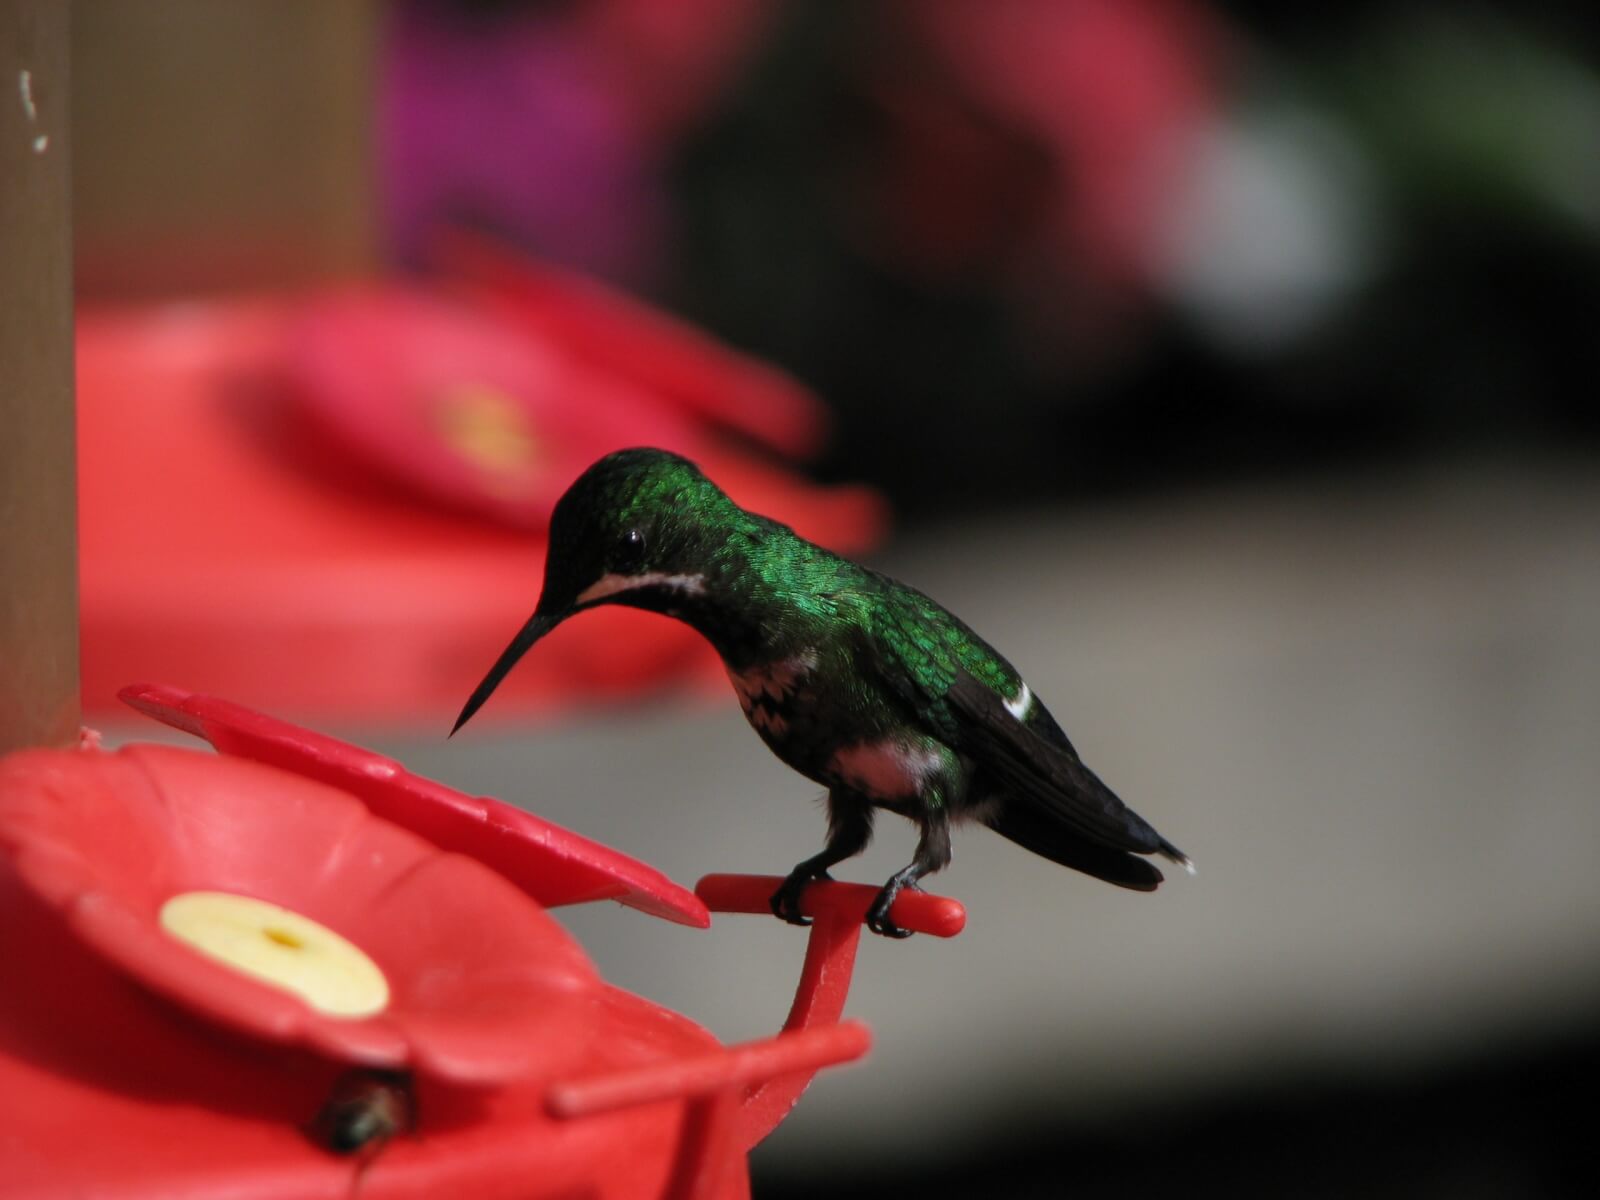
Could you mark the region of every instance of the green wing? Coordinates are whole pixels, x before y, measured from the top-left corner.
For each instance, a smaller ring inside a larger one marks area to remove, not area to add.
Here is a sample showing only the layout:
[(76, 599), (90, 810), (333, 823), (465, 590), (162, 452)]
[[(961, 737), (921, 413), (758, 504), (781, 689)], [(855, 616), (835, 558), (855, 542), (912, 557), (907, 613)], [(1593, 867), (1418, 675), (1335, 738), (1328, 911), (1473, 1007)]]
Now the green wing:
[(863, 668), (873, 672), (884, 689), (902, 699), (919, 723), (956, 749), (961, 733), (959, 714), (948, 704), (948, 693), (957, 680), (966, 675), (994, 689), (997, 695), (1014, 695), (1022, 685), (1019, 674), (972, 630), (928, 596), (875, 572), (867, 572), (875, 586), (860, 624), (861, 635), (857, 658)]
[(1037, 697), (1029, 721), (1019, 720), (1004, 704), (1019, 693), (1023, 682), (1015, 669), (956, 617), (919, 592), (887, 581), (889, 594), (874, 606), (879, 628), (863, 640), (865, 654), (884, 689), (899, 696), (922, 726), (971, 762), (1011, 803), (1017, 803), (1037, 821), (1105, 849), (1141, 854), (1159, 853), (1185, 863), (1187, 858), (1125, 804), (1085, 765)]

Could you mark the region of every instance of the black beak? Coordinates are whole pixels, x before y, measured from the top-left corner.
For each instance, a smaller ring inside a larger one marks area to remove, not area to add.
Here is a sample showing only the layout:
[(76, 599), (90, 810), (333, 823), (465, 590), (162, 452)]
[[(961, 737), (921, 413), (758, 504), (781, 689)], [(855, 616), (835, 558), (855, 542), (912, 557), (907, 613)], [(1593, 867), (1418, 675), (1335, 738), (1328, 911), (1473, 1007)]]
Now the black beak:
[(549, 613), (536, 611), (504, 651), (468, 699), (451, 730), (451, 737), (478, 711), (512, 668), (534, 643), (554, 628), (570, 614), (566, 612)]

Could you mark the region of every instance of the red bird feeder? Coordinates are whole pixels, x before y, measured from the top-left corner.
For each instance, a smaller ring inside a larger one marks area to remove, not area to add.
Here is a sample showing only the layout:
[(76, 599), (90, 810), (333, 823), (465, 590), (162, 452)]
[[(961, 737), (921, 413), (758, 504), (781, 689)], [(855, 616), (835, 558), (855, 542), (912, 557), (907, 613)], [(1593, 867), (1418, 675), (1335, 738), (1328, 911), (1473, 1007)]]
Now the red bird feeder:
[[(365, 721), (445, 723), (530, 609), (539, 589), (550, 508), (573, 479), (605, 452), (648, 443), (693, 457), (738, 500), (845, 554), (870, 548), (885, 526), (882, 501), (864, 488), (821, 488), (739, 446), (752, 441), (789, 458), (813, 451), (826, 424), (822, 403), (791, 379), (602, 286), (516, 259), (480, 241), (447, 243), (448, 276), (430, 284), (392, 279), (251, 303), (199, 303), (83, 314), (77, 320), (83, 701), (91, 715), (114, 709), (116, 689), (130, 678), (170, 675), (269, 708)], [(499, 719), (569, 704), (594, 704), (694, 681), (724, 687), (722, 663), (692, 630), (651, 615), (613, 609), (558, 633), (538, 660), (505, 685)]]
[[(804, 900), (813, 924), (794, 1007), (777, 1037), (730, 1047), (684, 1017), (608, 985), (546, 908), (606, 898), (685, 925), (708, 926), (710, 911), (763, 912), (778, 879), (708, 875), (693, 895), (645, 865), (496, 800), (464, 796), (377, 755), (220, 700), (144, 685), (122, 693), (134, 707), (211, 741), (220, 755), (160, 746), (23, 751), (0, 764), (0, 1174), (6, 1197), (197, 1197), (223, 1194), (392, 1197), (748, 1197), (745, 1153), (781, 1122), (819, 1068), (860, 1057), (870, 1040), (860, 1023), (840, 1021), (871, 887), (815, 884)], [(965, 921), (958, 903), (906, 892), (892, 911), (900, 926), (951, 937)]]

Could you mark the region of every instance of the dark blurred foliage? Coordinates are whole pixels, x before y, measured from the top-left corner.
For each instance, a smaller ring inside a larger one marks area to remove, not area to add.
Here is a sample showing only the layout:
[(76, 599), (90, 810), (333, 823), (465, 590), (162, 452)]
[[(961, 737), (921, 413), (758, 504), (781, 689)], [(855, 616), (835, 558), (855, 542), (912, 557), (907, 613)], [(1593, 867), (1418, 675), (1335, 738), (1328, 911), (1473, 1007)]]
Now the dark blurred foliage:
[(1200, 1196), (1473, 1200), (1554, 1199), (1591, 1195), (1592, 1080), (1600, 1066), (1600, 1033), (1591, 1036), (1507, 1052), (1434, 1070), (1379, 1078), (1298, 1078), (1293, 1085), (1259, 1086), (1219, 1101), (1118, 1112), (1115, 1120), (1051, 1122), (1042, 1114), (964, 1156), (867, 1168), (841, 1178), (834, 1164), (822, 1164), (811, 1174), (788, 1162), (773, 1168), (761, 1149), (752, 1158), (755, 1200), (913, 1196), (925, 1200), (985, 1197), (994, 1200), (1034, 1200), (1062, 1196), (1093, 1200), (1178, 1192)]
[(841, 420), (825, 473), (882, 483), (906, 514), (1155, 487), (1440, 451), (1595, 443), (1600, 421), (1589, 395), (1600, 352), (1588, 326), (1600, 295), (1600, 42), (1582, 5), (1367, 1), (1334, 9), (1200, 0), (807, 0), (694, 0), (670, 14), (634, 0), (406, 0), (398, 56), (428, 71), (403, 74), (388, 188), (402, 256), (434, 215), (494, 227), (538, 253), (650, 294), (736, 344), (786, 366), (828, 398)]
[[(926, 98), (950, 83), (900, 6), (819, 3), (790, 5), (742, 83), (677, 160), (675, 269), (666, 298), (728, 339), (786, 365), (830, 398), (841, 418), (828, 472), (882, 482), (911, 513), (1056, 495), (1082, 495), (1443, 450), (1555, 444), (1600, 433), (1591, 387), (1600, 354), (1591, 326), (1600, 296), (1600, 238), (1594, 224), (1551, 219), (1523, 196), (1517, 169), (1468, 127), (1503, 108), (1515, 120), (1519, 77), (1470, 76), (1450, 82), (1478, 90), (1478, 104), (1432, 125), (1430, 86), (1453, 62), (1430, 52), (1430, 38), (1464, 40), (1466, 57), (1497, 54), (1503, 29), (1515, 33), (1515, 51), (1550, 52), (1595, 80), (1594, 33), (1576, 7), (1358, 4), (1333, 10), (1248, 3), (1215, 6), (1226, 51), (1213, 57), (1222, 116), (1263, 93), (1283, 94), (1339, 120), (1375, 176), (1378, 262), (1343, 301), (1302, 334), (1247, 354), (1210, 336), (1156, 286), (1111, 296), (1061, 268), (1048, 282), (1061, 306), (1105, 304), (1111, 317), (1034, 325), (993, 265), (1030, 248), (1028, 229), (1073, 181), (1035, 134), (956, 92), (945, 97), (974, 134), (920, 195), (885, 184), (886, 165), (907, 157), (908, 124), (877, 85), (890, 73)], [(917, 217), (906, 205), (958, 206), (977, 177), (982, 195), (962, 253), (935, 269), (877, 249)]]

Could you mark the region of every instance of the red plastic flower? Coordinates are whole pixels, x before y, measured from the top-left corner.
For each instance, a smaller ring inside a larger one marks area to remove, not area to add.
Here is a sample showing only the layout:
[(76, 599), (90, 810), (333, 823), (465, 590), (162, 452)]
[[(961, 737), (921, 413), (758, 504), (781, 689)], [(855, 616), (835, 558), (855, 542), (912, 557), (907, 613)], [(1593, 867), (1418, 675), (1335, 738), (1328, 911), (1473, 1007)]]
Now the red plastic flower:
[[(262, 1039), (305, 1046), (342, 1061), (411, 1069), (464, 1084), (500, 1083), (533, 1068), (550, 1069), (552, 1042), (576, 1061), (585, 1047), (571, 1032), (589, 1027), (579, 1016), (599, 983), (582, 950), (549, 916), (483, 864), (446, 852), (370, 813), (355, 797), (323, 783), (268, 766), (174, 748), (137, 745), (112, 754), (90, 751), (32, 751), (0, 762), (0, 853), (12, 858), (19, 879), (49, 904), (86, 945), (151, 988), (201, 1016)], [(281, 968), (271, 984), (179, 939), (162, 916), (179, 897), (206, 907), (208, 892), (250, 898), (221, 908), (230, 922), (254, 899), (289, 910), (283, 921), (237, 930), (256, 957), (276, 955)], [(295, 985), (321, 952), (340, 970), (364, 958), (382, 974), (376, 993), (368, 977), (360, 1014), (339, 1014)]]
[[(605, 984), (541, 905), (607, 897), (692, 924), (708, 922), (705, 904), (644, 865), (498, 802), (462, 796), (379, 756), (217, 699), (144, 684), (122, 694), (139, 709), (214, 741), (221, 756), (155, 746), (25, 751), (0, 760), (0, 962), (8, 967), (0, 1011), (0, 1180), (28, 1195), (212, 1195), (223, 1190), (262, 1195), (525, 1195), (531, 1178), (563, 1194), (747, 1196), (741, 1156), (786, 1116), (818, 1068), (860, 1057), (870, 1040), (860, 1024), (840, 1021), (871, 886), (824, 883), (806, 894), (807, 911), (816, 917), (794, 1006), (780, 1036), (729, 1047), (681, 1016)], [(412, 1069), (413, 1133), (354, 1160), (333, 1157), (315, 1115), (346, 1090), (345, 1063)], [(718, 910), (764, 913), (776, 879), (708, 876), (701, 887)], [(908, 891), (892, 915), (904, 927), (950, 936), (964, 919), (954, 902)], [(148, 1001), (130, 979), (177, 1002)], [(266, 1041), (224, 1038), (216, 1024)]]
[(500, 801), (470, 796), (412, 774), (391, 759), (231, 702), (159, 685), (127, 686), (118, 694), (130, 705), (173, 726), (207, 739), (221, 752), (267, 763), (337, 787), (357, 797), (376, 815), (428, 839), (442, 849), (472, 856), (500, 873), (546, 907), (610, 899), (669, 920), (702, 928), (710, 924), (709, 912), (699, 898), (644, 863)]

